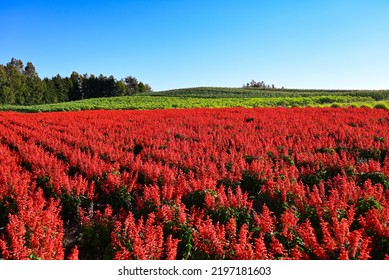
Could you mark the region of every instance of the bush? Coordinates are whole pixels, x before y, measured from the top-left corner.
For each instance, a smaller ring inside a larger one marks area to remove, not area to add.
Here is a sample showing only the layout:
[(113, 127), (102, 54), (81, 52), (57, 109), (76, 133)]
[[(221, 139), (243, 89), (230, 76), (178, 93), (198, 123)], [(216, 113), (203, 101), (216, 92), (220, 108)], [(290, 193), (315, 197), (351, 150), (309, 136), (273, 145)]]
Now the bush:
[(372, 108), (372, 105), (365, 103), (364, 103), (359, 107), (362, 108)]
[(383, 109), (388, 110), (389, 108), (387, 104), (383, 103), (378, 103), (373, 107), (376, 109)]

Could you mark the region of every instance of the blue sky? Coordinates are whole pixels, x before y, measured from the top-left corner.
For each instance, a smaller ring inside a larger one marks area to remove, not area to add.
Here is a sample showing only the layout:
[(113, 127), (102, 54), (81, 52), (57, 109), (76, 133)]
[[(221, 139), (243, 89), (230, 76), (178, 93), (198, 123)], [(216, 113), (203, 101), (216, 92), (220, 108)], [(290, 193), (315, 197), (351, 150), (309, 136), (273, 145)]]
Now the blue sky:
[(252, 79), (289, 88), (358, 89), (389, 89), (389, 0), (296, 0), (292, 1), (274, 0), (159, 0), (101, 1), (97, 0), (61, 1), (34, 1), (0, 0), (0, 63), (5, 64), (13, 57), (34, 63), (40, 77), (50, 77), (59, 74), (68, 77), (73, 70), (82, 73), (112, 75), (118, 78), (132, 75), (149, 84), (155, 90), (201, 86), (218, 86), (239, 87)]

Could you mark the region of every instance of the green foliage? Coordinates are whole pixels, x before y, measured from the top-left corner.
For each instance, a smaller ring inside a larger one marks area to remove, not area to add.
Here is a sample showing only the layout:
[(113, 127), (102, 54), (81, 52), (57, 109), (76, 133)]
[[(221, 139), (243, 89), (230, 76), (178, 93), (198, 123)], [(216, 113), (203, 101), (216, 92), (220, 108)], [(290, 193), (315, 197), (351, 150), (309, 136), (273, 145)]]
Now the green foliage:
[[(53, 104), (47, 104), (27, 106), (0, 105), (0, 110), (6, 110), (24, 112), (38, 112), (61, 111), (77, 111), (81, 110), (112, 109), (116, 110), (129, 109), (147, 110), (154, 109), (191, 108), (217, 108), (240, 107), (250, 108), (259, 107), (276, 107), (281, 106), (285, 107), (292, 106), (307, 106), (310, 104), (318, 104), (323, 97), (322, 96), (304, 97), (287, 97), (283, 98), (279, 97), (272, 98), (250, 97), (244, 97), (240, 98), (234, 97), (224, 97), (220, 98), (208, 97), (162, 96), (151, 95), (147, 93), (143, 95), (122, 96), (105, 98), (94, 98), (69, 102), (65, 102)], [(332, 96), (329, 97), (333, 102), (345, 103), (367, 101), (372, 102), (371, 97)]]
[[(103, 256), (103, 259), (112, 259), (113, 255), (111, 236), (112, 229), (113, 227), (109, 221), (105, 222), (99, 221), (95, 221), (87, 226), (83, 228), (82, 234), (83, 246), (85, 246), (89, 254), (95, 257), (99, 256)], [(90, 256), (87, 257), (90, 258)]]
[(246, 192), (250, 195), (255, 196), (261, 191), (261, 187), (266, 183), (266, 179), (262, 178), (259, 178), (258, 174), (254, 173), (251, 173), (251, 172), (247, 170), (243, 172), (240, 187), (242, 191)]
[(364, 149), (360, 148), (362, 149), (359, 149), (359, 154), (358, 158), (363, 161), (367, 161), (367, 160), (371, 159), (379, 161), (384, 155), (385, 154), (381, 155), (382, 153), (383, 152), (379, 149), (376, 149), (372, 148)]
[(378, 103), (373, 107), (376, 109), (383, 109), (388, 110), (389, 108), (389, 106), (386, 104), (382, 103)]
[(113, 208), (111, 209), (119, 211), (120, 209), (124, 209), (128, 210), (132, 209), (132, 205), (134, 200), (134, 196), (130, 193), (128, 191), (125, 187), (121, 187), (107, 194), (105, 193), (101, 193), (102, 203), (110, 204), (109, 205)]
[[(103, 109), (142, 109), (197, 108), (215, 108), (238, 107), (252, 108), (257, 107), (326, 107), (330, 106), (335, 107), (347, 106), (369, 108), (389, 108), (386, 102), (389, 98), (389, 90), (371, 91), (365, 90), (361, 91), (351, 90), (304, 90), (255, 87), (229, 88), (204, 87), (180, 89), (156, 92), (152, 92), (150, 86), (139, 81), (135, 77), (129, 76), (118, 81), (112, 76), (107, 77), (102, 75), (96, 76), (74, 72), (68, 77), (57, 76), (40, 80), (32, 63), (27, 63), (26, 69), (20, 60), (14, 59), (5, 66), (0, 65), (0, 105), (0, 110), (10, 110), (24, 112), (69, 111)], [(248, 117), (247, 122), (253, 121)]]
[(207, 213), (210, 218), (214, 221), (220, 222), (222, 224), (227, 224), (229, 220), (233, 217), (234, 218), (236, 222), (238, 227), (240, 227), (244, 224), (250, 224), (251, 222), (251, 217), (250, 213), (247, 208), (243, 207), (217, 207), (214, 209), (207, 209)]
[(365, 181), (370, 180), (372, 184), (380, 184), (383, 186), (384, 190), (388, 190), (389, 188), (389, 180), (386, 175), (380, 172), (374, 172), (372, 173), (361, 173), (359, 176), (359, 178), (362, 184), (363, 184)]
[(361, 104), (360, 108), (372, 108), (371, 104), (366, 103), (362, 103), (364, 104)]
[(7, 65), (0, 65), (0, 104), (21, 105), (47, 104), (74, 100), (81, 100), (91, 98), (121, 96), (147, 92), (152, 90), (150, 86), (139, 81), (135, 78), (130, 76), (124, 79), (118, 80), (112, 76), (107, 77), (101, 74), (98, 76), (85, 74), (81, 75), (77, 72), (73, 71), (69, 78), (58, 75), (54, 77), (41, 79), (38, 75), (34, 65), (30, 62), (24, 67), (23, 61), (13, 58)]
[(389, 99), (389, 90), (309, 90), (287, 89), (272, 89), (250, 88), (234, 88), (212, 87), (198, 87), (196, 88), (191, 88), (168, 90), (169, 91), (151, 92), (147, 94), (151, 96), (174, 96), (208, 98), (254, 98), (274, 98), (278, 97), (282, 98), (289, 97), (318, 97), (317, 102), (321, 104), (329, 104), (333, 102), (341, 102), (332, 98), (347, 96), (354, 98), (355, 97), (363, 97), (372, 101), (376, 101)]
[(214, 196), (216, 196), (216, 195), (215, 191), (211, 190), (197, 190), (189, 193), (185, 196), (182, 198), (182, 202), (185, 204), (186, 208), (190, 209), (190, 208), (194, 206), (196, 207), (203, 208), (205, 204), (205, 195), (208, 193)]
[(359, 198), (356, 204), (356, 215), (363, 215), (368, 211), (373, 208), (380, 210), (382, 209), (382, 207), (379, 202), (377, 202), (375, 198), (372, 195), (371, 197), (365, 198)]
[(74, 194), (75, 193), (69, 194), (64, 193), (59, 196), (61, 201), (61, 214), (63, 221), (67, 223), (68, 224), (75, 224), (79, 218), (78, 215), (78, 211), (79, 207), (84, 206), (90, 204), (85, 196), (78, 196)]
[(9, 214), (15, 214), (13, 213), (17, 212), (17, 203), (13, 198), (5, 197), (0, 200), (0, 236), (6, 228), (6, 226), (9, 222)]

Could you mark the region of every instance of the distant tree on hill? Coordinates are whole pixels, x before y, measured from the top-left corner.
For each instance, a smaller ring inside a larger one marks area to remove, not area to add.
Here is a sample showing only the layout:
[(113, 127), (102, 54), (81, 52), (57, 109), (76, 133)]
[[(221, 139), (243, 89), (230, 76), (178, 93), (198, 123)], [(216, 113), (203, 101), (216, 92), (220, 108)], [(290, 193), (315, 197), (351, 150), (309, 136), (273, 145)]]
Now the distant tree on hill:
[(274, 84), (270, 85), (266, 84), (264, 81), (258, 82), (254, 81), (256, 80), (251, 80), (251, 82), (244, 85), (242, 86), (245, 88), (252, 88), (269, 89), (276, 89), (275, 85)]
[(122, 79), (118, 81), (117, 82), (117, 96), (122, 96), (129, 95), (129, 92), (127, 87), (123, 79)]
[(139, 82), (138, 86), (139, 90), (139, 93), (147, 92), (151, 92), (152, 91), (151, 87), (147, 84), (143, 84), (142, 82)]
[(121, 81), (126, 85), (128, 92), (128, 94), (132, 94), (139, 93), (148, 92), (152, 91), (151, 87), (147, 84), (143, 84), (143, 83), (138, 81), (135, 77), (131, 76), (128, 76)]

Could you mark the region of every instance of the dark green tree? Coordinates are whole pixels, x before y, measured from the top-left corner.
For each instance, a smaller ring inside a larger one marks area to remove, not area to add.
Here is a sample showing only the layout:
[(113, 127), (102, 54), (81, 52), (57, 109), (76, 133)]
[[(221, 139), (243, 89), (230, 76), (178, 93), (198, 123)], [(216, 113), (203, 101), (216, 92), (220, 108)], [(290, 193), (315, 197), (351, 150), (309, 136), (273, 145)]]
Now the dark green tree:
[(10, 86), (10, 80), (6, 70), (4, 66), (2, 65), (0, 65), (0, 103), (3, 104), (14, 104), (15, 102), (15, 95)]
[(39, 77), (36, 71), (35, 67), (31, 62), (27, 62), (27, 64), (24, 71), (24, 75), (26, 80), (27, 89), (26, 89), (24, 98), (25, 100), (25, 104), (27, 105), (36, 104), (40, 104), (43, 102), (43, 98), (45, 94), (45, 85)]
[(117, 96), (118, 94), (117, 82), (113, 75), (110, 75), (110, 76), (106, 78), (105, 83), (104, 93), (104, 97), (108, 97)]
[(134, 77), (132, 76), (128, 76), (124, 78), (124, 81), (128, 89), (129, 94), (139, 93), (138, 80)]
[(69, 100), (77, 100), (84, 99), (84, 95), (82, 91), (82, 77), (75, 71), (73, 71), (70, 77), (70, 81), (71, 85), (70, 90), (68, 96), (69, 96)]
[(263, 81), (259, 82), (254, 81), (256, 80), (251, 80), (251, 82), (250, 83), (246, 83), (246, 85), (243, 85), (243, 87), (248, 88), (252, 88), (269, 89), (276, 89), (276, 88), (273, 83), (271, 86), (267, 84)]
[(120, 96), (124, 96), (129, 95), (129, 90), (126, 85), (123, 79), (122, 79), (117, 82), (117, 95)]
[(22, 61), (23, 60), (15, 59), (17, 58), (12, 58), (10, 62), (6, 65), (12, 67), (21, 74), (24, 72), (24, 65)]
[(69, 100), (69, 95), (71, 91), (73, 88), (73, 84), (70, 78), (68, 77), (64, 78), (62, 77), (58, 74), (59, 75), (53, 76), (51, 80), (55, 89), (55, 90), (57, 97), (57, 101), (60, 102), (64, 102)]
[(42, 103), (46, 104), (53, 103), (57, 103), (58, 101), (58, 97), (56, 88), (53, 80), (54, 79), (44, 78), (42, 82), (44, 85), (45, 90), (44, 94), (42, 98)]
[(27, 90), (26, 78), (23, 72), (23, 62), (14, 58), (12, 58), (11, 62), (7, 63), (6, 67), (5, 67), (10, 83), (10, 95), (14, 95), (14, 104), (23, 105), (24, 105), (26, 101), (25, 98)]

